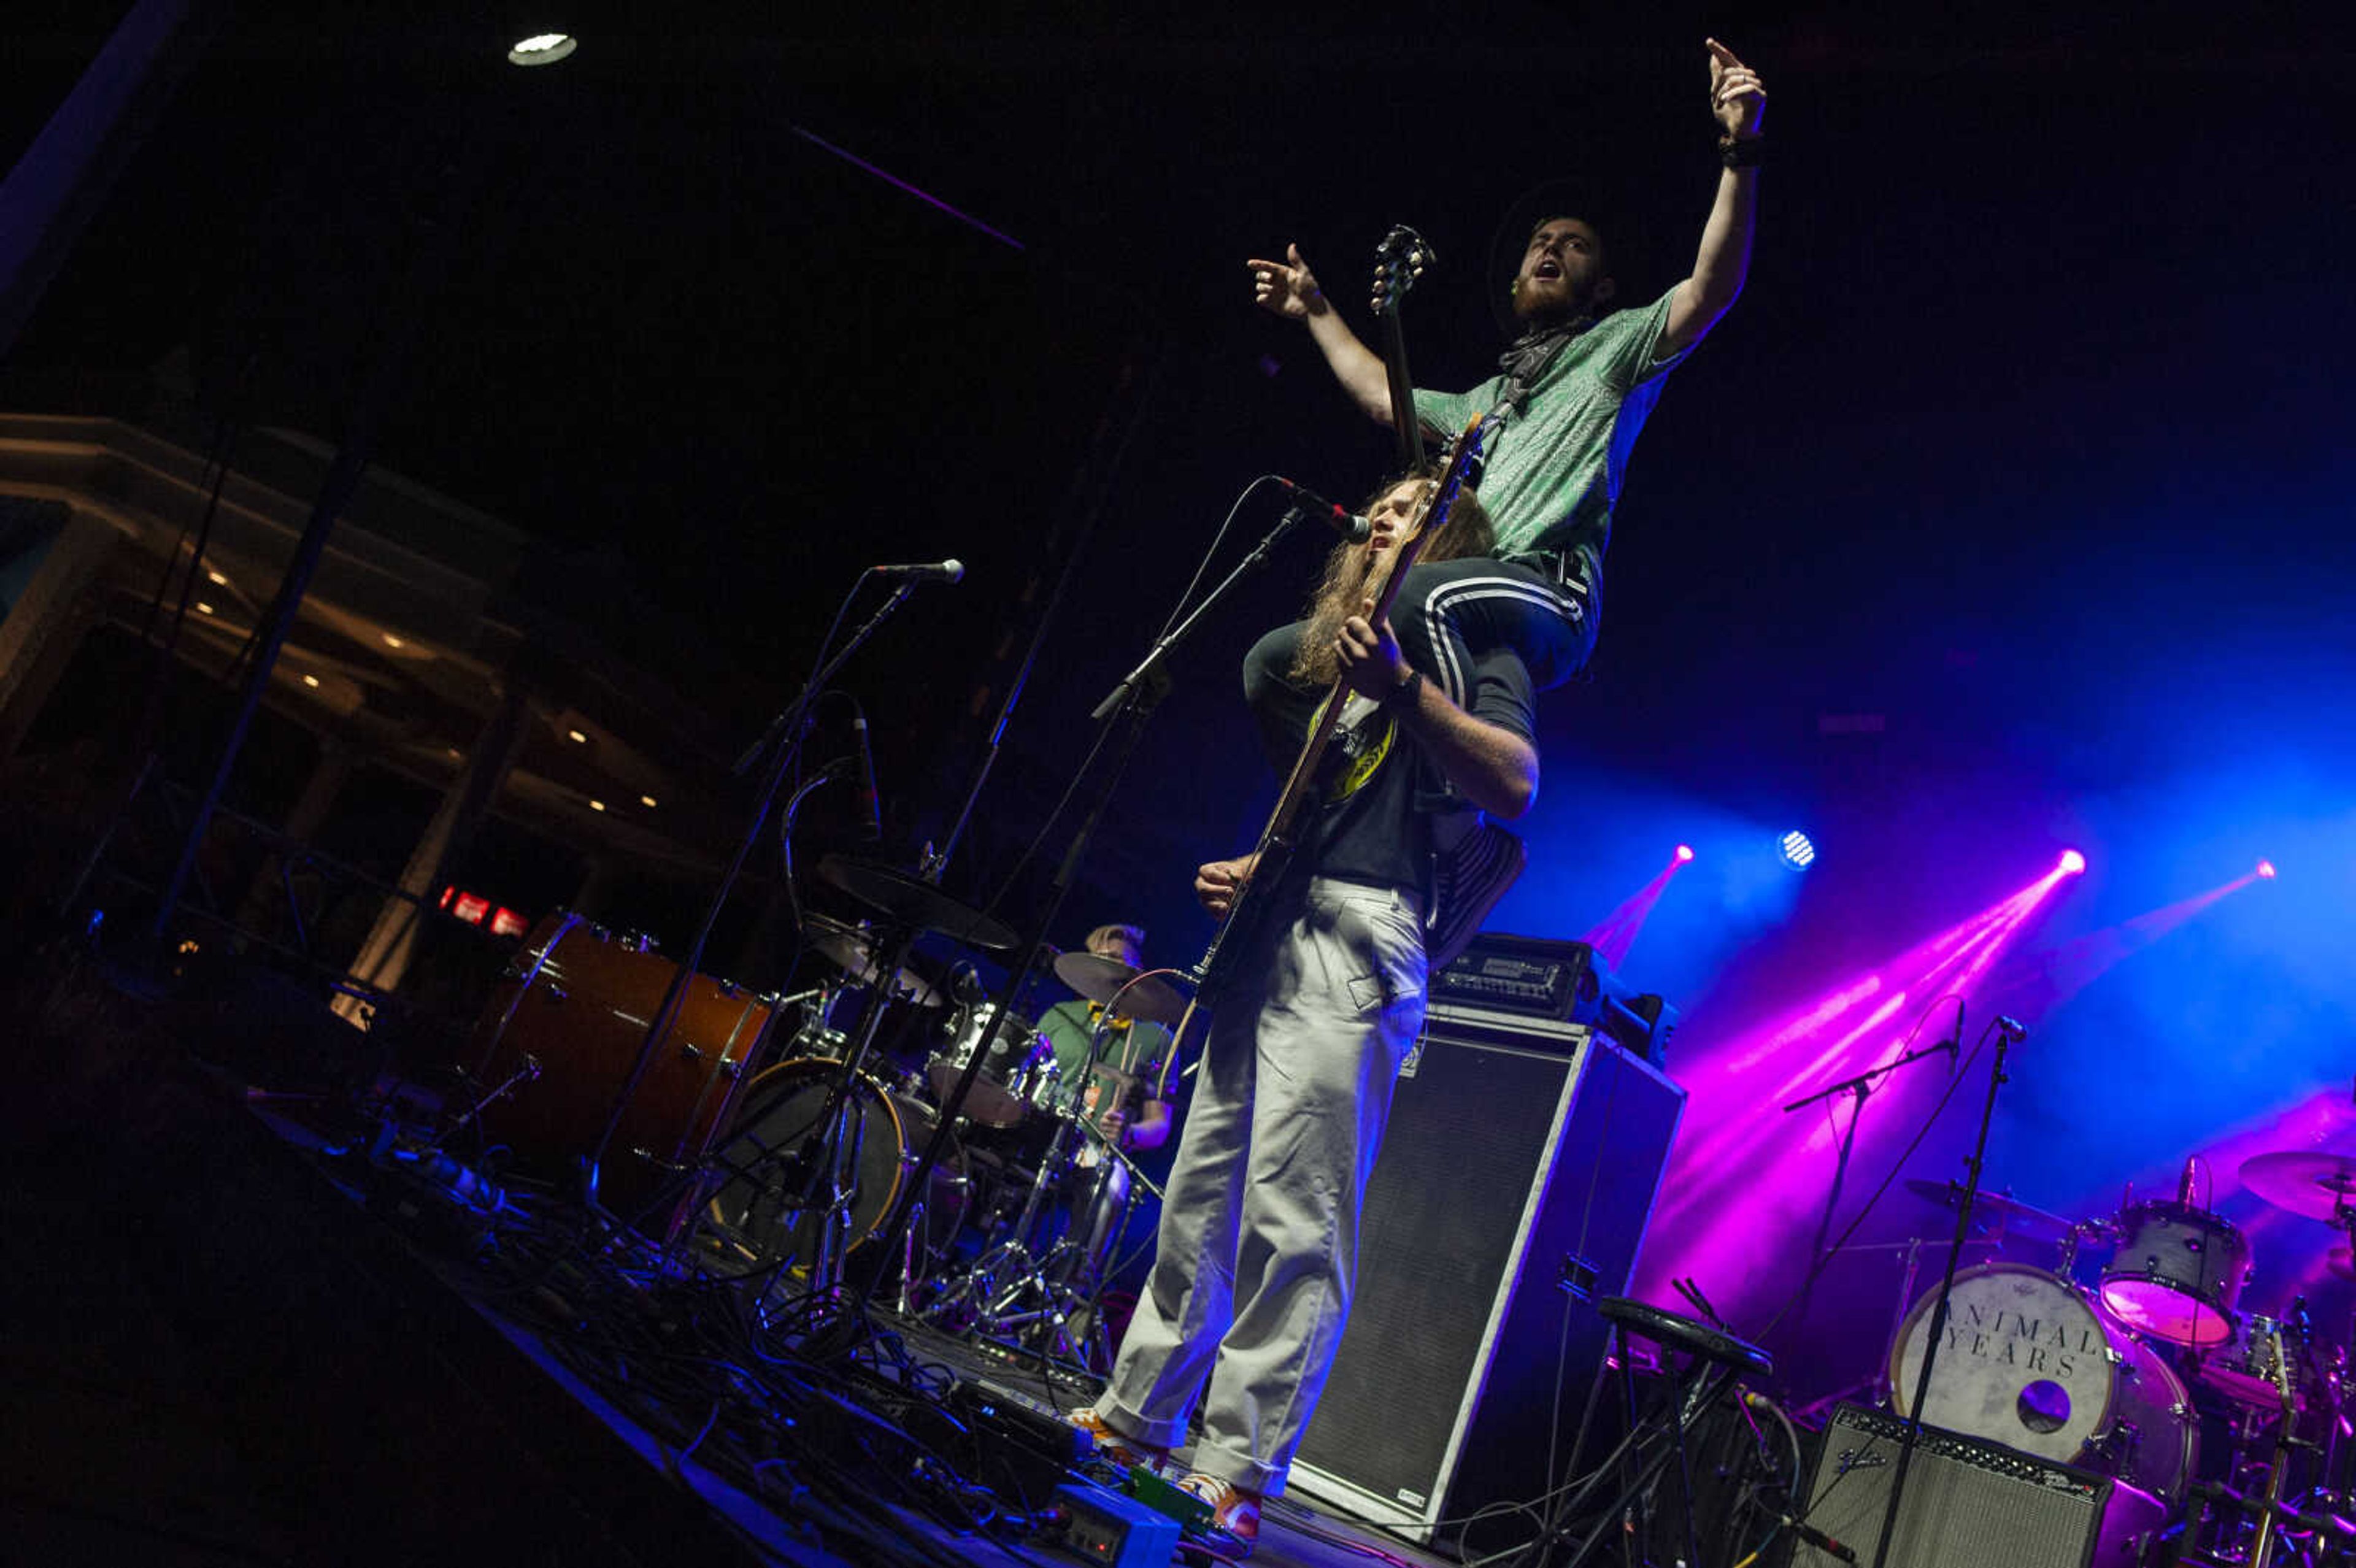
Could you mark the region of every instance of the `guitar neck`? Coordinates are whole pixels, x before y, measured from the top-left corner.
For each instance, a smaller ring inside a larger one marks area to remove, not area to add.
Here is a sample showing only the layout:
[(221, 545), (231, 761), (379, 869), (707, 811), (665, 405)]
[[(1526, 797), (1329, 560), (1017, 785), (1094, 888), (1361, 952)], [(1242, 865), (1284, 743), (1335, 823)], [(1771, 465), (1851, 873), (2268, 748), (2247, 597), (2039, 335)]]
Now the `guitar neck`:
[[(1313, 789), (1327, 749), (1352, 694), (1346, 680), (1337, 677), (1324, 697), (1251, 858), (1234, 890), (1230, 903), (1194, 975), (1199, 985), (1208, 986), (1240, 912), (1270, 876), (1280, 874), (1292, 847), (1295, 826)], [(1369, 622), (1379, 626), (1387, 618), (1406, 577), (1433, 531), (1443, 523), (1468, 470), (1479, 461), (1481, 425), (1476, 419), (1462, 434), (1449, 469), (1421, 508), (1414, 528), (1376, 564), (1379, 576)]]
[(1407, 367), (1403, 328), (1395, 307), (1385, 312), (1382, 318), (1387, 380), (1399, 462), (1403, 470), (1409, 471), (1420, 466), (1425, 457), (1419, 421), (1415, 413), (1412, 384)]

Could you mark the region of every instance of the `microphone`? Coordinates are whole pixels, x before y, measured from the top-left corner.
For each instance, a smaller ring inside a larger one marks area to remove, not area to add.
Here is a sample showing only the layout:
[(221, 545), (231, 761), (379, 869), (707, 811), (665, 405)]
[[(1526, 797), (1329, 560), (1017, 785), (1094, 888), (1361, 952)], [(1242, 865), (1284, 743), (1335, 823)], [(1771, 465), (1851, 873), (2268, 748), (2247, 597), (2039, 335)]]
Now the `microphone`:
[(2179, 1205), (2188, 1208), (2192, 1207), (2200, 1168), (2200, 1161), (2197, 1156), (2187, 1157), (2180, 1174), (2178, 1199)]
[(895, 578), (917, 581), (938, 581), (953, 583), (960, 581), (965, 570), (961, 561), (953, 558), (937, 562), (880, 565), (869, 568), (869, 574), (887, 579)]
[(1320, 522), (1348, 542), (1360, 543), (1371, 538), (1372, 527), (1370, 520), (1325, 499), (1308, 488), (1284, 477), (1272, 475), (1273, 482), (1283, 490), (1293, 511)]
[(1999, 1016), (1996, 1023), (2008, 1041), (2017, 1044), (2025, 1040), (2029, 1032), (2019, 1021), (2008, 1016)]
[(1794, 1516), (1782, 1515), (1780, 1519), (1783, 1525), (1791, 1530), (1802, 1541), (1831, 1555), (1845, 1563), (1855, 1564), (1858, 1559), (1855, 1550)]
[(865, 816), (860, 837), (872, 842), (881, 837), (880, 799), (876, 784), (867, 721), (862, 711), (855, 714), (853, 723), (860, 768), (859, 780), (860, 804)]

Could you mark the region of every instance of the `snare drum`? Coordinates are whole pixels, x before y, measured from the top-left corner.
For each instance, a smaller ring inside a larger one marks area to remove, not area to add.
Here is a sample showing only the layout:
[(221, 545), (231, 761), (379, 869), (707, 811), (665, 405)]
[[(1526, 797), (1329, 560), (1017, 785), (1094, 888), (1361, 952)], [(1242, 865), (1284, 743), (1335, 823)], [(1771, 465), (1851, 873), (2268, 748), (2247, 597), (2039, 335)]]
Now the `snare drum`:
[[(975, 1078), (962, 1107), (962, 1115), (975, 1124), (1009, 1128), (1023, 1122), (1034, 1104), (1042, 1103), (1055, 1076), (1053, 1046), (1029, 1019), (1011, 1014), (992, 1042), (980, 1072)], [(996, 1015), (996, 1004), (983, 1003), (963, 1009), (952, 1026), (952, 1044), (927, 1061), (927, 1075), (937, 1101), (946, 1107), (973, 1053)]]
[[(2113, 1476), (2165, 1500), (2179, 1499), (2193, 1475), (2199, 1434), (2183, 1382), (2168, 1365), (2094, 1302), (2052, 1274), (2018, 1264), (1995, 1263), (1956, 1274), (1946, 1328), (1923, 1409), (1927, 1424)], [(1935, 1287), (1917, 1301), (1902, 1323), (1890, 1357), (1893, 1405), (1901, 1416), (1910, 1414), (1939, 1290)]]
[(2110, 1265), (2103, 1271), (2101, 1293), (2104, 1306), (2134, 1329), (2174, 1343), (2202, 1348), (2232, 1342), (2238, 1328), (2234, 1307), (2247, 1277), (2250, 1249), (2241, 1231), (2223, 1217), (2175, 1201), (2151, 1201), (2130, 1206), (2119, 1215), (2123, 1239)]
[[(557, 1181), (569, 1178), (573, 1163), (592, 1154), (679, 966), (643, 944), (618, 937), (576, 915), (555, 913), (537, 924), (500, 980), (475, 1030), (474, 1080), (490, 1098), (479, 1110), (483, 1136), (507, 1147), (513, 1165)], [(698, 973), (688, 977), (674, 1022), (659, 1043), (616, 1129), (600, 1172), (600, 1192), (610, 1208), (659, 1232), (663, 1216), (636, 1213), (680, 1168), (696, 1162), (724, 1114), (746, 1064), (760, 1048), (775, 1012), (773, 1000)]]

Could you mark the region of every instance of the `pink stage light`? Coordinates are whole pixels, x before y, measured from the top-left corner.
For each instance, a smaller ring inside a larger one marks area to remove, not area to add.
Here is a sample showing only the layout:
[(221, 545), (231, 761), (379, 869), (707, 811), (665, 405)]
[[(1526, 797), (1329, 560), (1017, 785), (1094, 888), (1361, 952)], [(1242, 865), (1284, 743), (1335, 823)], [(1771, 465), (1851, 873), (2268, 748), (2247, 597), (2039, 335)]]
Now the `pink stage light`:
[[(1695, 852), (1689, 845), (1680, 843), (1675, 848), (1673, 858), (1678, 863), (1690, 862), (1695, 857)], [(2261, 874), (2272, 875), (2271, 868), (2267, 867)]]
[(1581, 937), (1615, 970), (1622, 965), (1645, 922), (1678, 869), (1691, 853), (1680, 845), (1681, 853), (1675, 856), (1642, 887), (1625, 900)]
[(2267, 859), (2261, 859), (2255, 866), (2255, 875), (2262, 880), (2274, 880), (2277, 873), (2274, 863)]
[(2059, 869), (2065, 874), (2082, 873), (2086, 869), (2086, 860), (2083, 855), (2075, 848), (2064, 850), (2060, 859)]
[[(1783, 1014), (1760, 1018), (1692, 1053), (1682, 1074), (1690, 1093), (1685, 1125), (1661, 1200), (1659, 1221), (1639, 1273), (1637, 1295), (1655, 1294), (1680, 1273), (1699, 1273), (1714, 1294), (1743, 1299), (1789, 1287), (1781, 1265), (1804, 1253), (1823, 1204), (1837, 1124), (1822, 1115), (1784, 1117), (1774, 1107), (1836, 1078), (1891, 1060), (1920, 1040), (1909, 1031), (1933, 998), (1976, 995), (2065, 877), (2059, 867), (2003, 900), (1832, 985)], [(1904, 1136), (1912, 1116), (1940, 1092), (1935, 1074), (1892, 1080), (1861, 1129), (1855, 1170), (1871, 1169)]]

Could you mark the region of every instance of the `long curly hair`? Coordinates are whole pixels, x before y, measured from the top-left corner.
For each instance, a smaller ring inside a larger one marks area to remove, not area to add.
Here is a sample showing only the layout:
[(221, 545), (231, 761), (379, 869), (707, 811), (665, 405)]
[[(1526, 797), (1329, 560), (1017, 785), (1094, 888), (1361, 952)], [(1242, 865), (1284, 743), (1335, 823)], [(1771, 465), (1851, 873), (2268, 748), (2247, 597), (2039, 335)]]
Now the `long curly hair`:
[[(1335, 545), (1312, 593), (1299, 643), (1287, 678), (1299, 683), (1329, 686), (1340, 676), (1333, 644), (1343, 624), (1365, 599), (1374, 553), (1367, 545), (1344, 542)], [(1422, 548), (1419, 561), (1432, 562), (1487, 555), (1494, 547), (1494, 528), (1474, 494), (1469, 489), (1461, 491), (1445, 521)], [(1405, 485), (1421, 486), (1420, 505), (1446, 471), (1439, 462), (1430, 462), (1378, 485), (1362, 503), (1367, 512)]]

